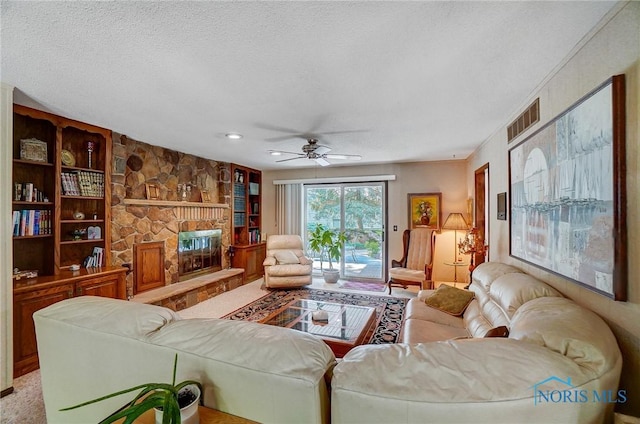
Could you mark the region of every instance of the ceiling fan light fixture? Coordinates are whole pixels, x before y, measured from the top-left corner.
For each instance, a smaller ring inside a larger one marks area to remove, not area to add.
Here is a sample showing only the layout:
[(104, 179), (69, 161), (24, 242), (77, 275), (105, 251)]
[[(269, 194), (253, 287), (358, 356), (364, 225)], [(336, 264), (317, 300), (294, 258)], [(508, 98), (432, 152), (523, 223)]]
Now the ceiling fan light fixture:
[(243, 135), (238, 133), (231, 132), (231, 133), (230, 133), (225, 134), (225, 137), (229, 138), (227, 139), (238, 140), (243, 138)]
[(270, 155), (275, 156), (280, 156), (284, 153), (279, 151), (275, 151), (271, 150), (273, 151), (269, 151)]
[(328, 159), (354, 160), (360, 160), (363, 158), (359, 155), (354, 155), (334, 154), (326, 154), (322, 156)]

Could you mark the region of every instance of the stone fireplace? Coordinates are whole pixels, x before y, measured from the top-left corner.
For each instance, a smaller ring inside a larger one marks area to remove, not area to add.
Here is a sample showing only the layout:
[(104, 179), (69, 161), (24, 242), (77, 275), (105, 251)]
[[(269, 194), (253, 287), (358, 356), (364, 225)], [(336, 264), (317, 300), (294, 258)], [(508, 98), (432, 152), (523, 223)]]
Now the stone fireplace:
[[(228, 257), (225, 253), (231, 243), (230, 204), (231, 179), (229, 163), (210, 160), (151, 145), (114, 133), (113, 142), (112, 201), (111, 248), (114, 265), (132, 265), (134, 257), (134, 246), (140, 243), (164, 242), (164, 255), (159, 266), (164, 272), (164, 285), (170, 285), (193, 277), (200, 273), (211, 273), (228, 268)], [(195, 237), (193, 252), (185, 249), (180, 259), (180, 246), (193, 243), (179, 238), (182, 232), (214, 231), (215, 239)], [(139, 270), (132, 266), (132, 272), (127, 275), (127, 293), (130, 298), (134, 293), (134, 277)], [(178, 185), (186, 185), (191, 187), (188, 198), (179, 195)], [(150, 184), (156, 188), (157, 197), (147, 198), (146, 189)], [(207, 193), (207, 202), (203, 202), (203, 192)], [(185, 271), (194, 273), (184, 275)]]
[(179, 280), (182, 281), (206, 272), (214, 272), (222, 269), (222, 230), (217, 229), (211, 230), (187, 231), (182, 231), (178, 233), (178, 266)]

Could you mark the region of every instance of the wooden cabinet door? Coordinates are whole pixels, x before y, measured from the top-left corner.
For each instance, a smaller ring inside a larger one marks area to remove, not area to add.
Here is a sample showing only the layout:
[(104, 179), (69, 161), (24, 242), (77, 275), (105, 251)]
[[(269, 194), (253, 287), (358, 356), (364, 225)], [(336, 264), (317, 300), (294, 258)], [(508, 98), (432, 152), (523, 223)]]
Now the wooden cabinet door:
[(164, 249), (164, 242), (148, 242), (134, 245), (134, 294), (149, 290), (155, 288), (161, 287), (165, 285), (164, 258), (165, 258)]
[(80, 296), (84, 295), (108, 297), (118, 299), (126, 299), (125, 288), (125, 271), (121, 272), (121, 273), (110, 275), (87, 279), (77, 283), (76, 291), (76, 295)]
[(73, 297), (74, 293), (74, 284), (66, 284), (58, 286), (14, 295), (14, 377), (20, 376), (39, 368), (38, 360), (35, 327), (33, 320), (33, 313), (48, 306), (65, 299)]

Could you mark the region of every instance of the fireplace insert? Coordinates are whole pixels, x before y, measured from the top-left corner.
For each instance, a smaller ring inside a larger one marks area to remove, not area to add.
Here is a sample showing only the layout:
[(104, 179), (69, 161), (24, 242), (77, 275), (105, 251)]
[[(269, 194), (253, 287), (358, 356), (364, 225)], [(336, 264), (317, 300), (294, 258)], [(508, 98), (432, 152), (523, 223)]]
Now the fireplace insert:
[(184, 280), (200, 274), (217, 271), (222, 269), (222, 251), (221, 242), (222, 230), (200, 230), (198, 231), (179, 232), (178, 237), (179, 280)]

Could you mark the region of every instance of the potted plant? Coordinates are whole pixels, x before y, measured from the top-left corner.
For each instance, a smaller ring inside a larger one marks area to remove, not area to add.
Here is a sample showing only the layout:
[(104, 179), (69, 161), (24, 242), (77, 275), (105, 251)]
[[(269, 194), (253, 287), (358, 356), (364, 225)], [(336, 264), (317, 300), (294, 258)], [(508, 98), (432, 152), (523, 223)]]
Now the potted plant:
[(193, 380), (187, 380), (176, 384), (177, 355), (176, 353), (173, 370), (173, 379), (171, 384), (161, 383), (149, 383), (140, 385), (110, 394), (70, 407), (60, 410), (65, 411), (74, 409), (137, 390), (142, 390), (130, 402), (101, 421), (100, 424), (107, 424), (112, 423), (125, 417), (125, 424), (131, 423), (142, 414), (152, 408), (156, 408), (156, 424), (175, 424), (193, 422), (197, 422), (197, 409), (201, 396), (202, 388), (200, 383)]
[(338, 283), (340, 270), (333, 270), (333, 259), (337, 262), (340, 260), (342, 249), (347, 239), (345, 232), (341, 231), (340, 232), (327, 228), (318, 223), (312, 232), (310, 233), (309, 244), (310, 249), (321, 253), (321, 258), (326, 253), (329, 263), (329, 270), (323, 270), (323, 276), (326, 283)]

